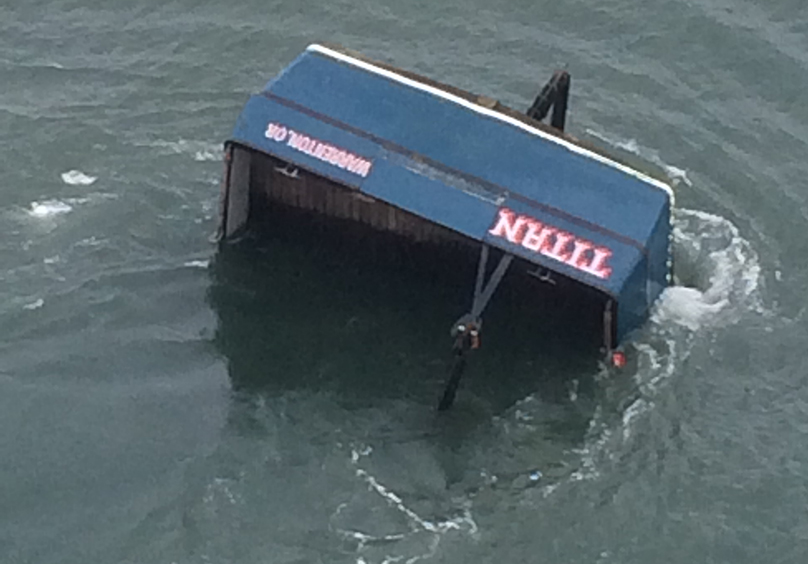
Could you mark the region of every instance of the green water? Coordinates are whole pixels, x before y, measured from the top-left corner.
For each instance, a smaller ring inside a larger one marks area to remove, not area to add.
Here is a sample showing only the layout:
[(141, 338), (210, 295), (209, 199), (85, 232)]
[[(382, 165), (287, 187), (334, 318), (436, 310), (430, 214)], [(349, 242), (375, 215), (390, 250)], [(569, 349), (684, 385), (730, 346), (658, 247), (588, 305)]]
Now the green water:
[[(318, 3), (5, 1), (0, 7), (0, 450), (0, 563), (391, 563), (395, 562), (802, 563), (808, 559), (808, 475), (805, 305), (808, 148), (808, 8), (800, 1), (693, 0), (689, 1)], [(218, 256), (210, 238), (216, 227), (222, 144), (247, 98), (312, 41), (333, 41), (427, 76), (525, 108), (554, 67), (567, 67), (573, 78), (569, 131), (629, 160), (647, 162), (668, 174), (677, 194), (675, 251), (679, 286), (668, 292), (632, 347), (632, 365), (623, 373), (607, 373), (575, 350), (576, 328), (563, 319), (552, 327), (505, 289), (488, 311), (485, 345), (472, 366), (452, 412), (440, 418), (433, 411), (447, 369), (448, 326), (466, 306), (464, 267), (432, 270), (358, 260), (349, 248), (277, 237)]]

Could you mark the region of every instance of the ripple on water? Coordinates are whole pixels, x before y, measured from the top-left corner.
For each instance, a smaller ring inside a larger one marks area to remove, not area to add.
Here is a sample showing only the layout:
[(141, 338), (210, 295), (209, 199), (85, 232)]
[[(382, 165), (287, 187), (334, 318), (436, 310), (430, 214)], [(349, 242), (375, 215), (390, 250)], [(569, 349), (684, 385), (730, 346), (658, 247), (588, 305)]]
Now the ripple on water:
[(50, 199), (48, 200), (31, 202), (28, 213), (32, 217), (40, 219), (49, 218), (71, 212), (73, 208), (72, 206), (65, 202), (57, 199)]
[(573, 476), (577, 479), (597, 479), (602, 473), (600, 468), (613, 466), (623, 453), (629, 452), (637, 429), (647, 422), (647, 414), (653, 410), (678, 370), (688, 357), (694, 344), (705, 332), (731, 324), (749, 312), (764, 314), (760, 289), (761, 274), (756, 253), (731, 222), (721, 217), (692, 210), (676, 210), (674, 217), (675, 233), (674, 252), (693, 260), (684, 264), (677, 263), (694, 276), (699, 286), (676, 285), (666, 289), (653, 310), (650, 322), (635, 338), (631, 345), (634, 367), (630, 382), (603, 366), (600, 380), (610, 397), (596, 411), (585, 446), (581, 450), (581, 470)]
[[(698, 210), (675, 209), (672, 216), (675, 284), (664, 291), (653, 310), (649, 323), (635, 335), (630, 345), (631, 369), (618, 372), (603, 365), (597, 379), (601, 388), (602, 396), (595, 410), (583, 446), (572, 450), (579, 457), (571, 471), (559, 480), (546, 480), (540, 491), (546, 496), (555, 493), (562, 484), (598, 479), (626, 453), (631, 451), (631, 443), (678, 370), (689, 355), (696, 340), (707, 331), (730, 325), (749, 313), (766, 315), (762, 293), (762, 273), (757, 253), (732, 222), (724, 217)], [(656, 152), (643, 149), (635, 142), (614, 141), (600, 135), (595, 136), (654, 162), (669, 174), (674, 185), (681, 181), (690, 184), (687, 172), (666, 164)], [(514, 425), (519, 424), (514, 414), (506, 414)]]
[(70, 185), (80, 185), (85, 186), (93, 184), (97, 179), (97, 177), (88, 175), (78, 170), (73, 169), (73, 170), (68, 171), (61, 174), (61, 178), (64, 183)]

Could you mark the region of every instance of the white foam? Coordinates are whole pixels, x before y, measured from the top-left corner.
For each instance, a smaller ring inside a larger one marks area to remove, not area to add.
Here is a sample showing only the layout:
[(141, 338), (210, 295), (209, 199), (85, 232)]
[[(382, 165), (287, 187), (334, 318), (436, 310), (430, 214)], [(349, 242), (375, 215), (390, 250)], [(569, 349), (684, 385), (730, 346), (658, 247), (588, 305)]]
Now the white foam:
[(202, 150), (200, 151), (195, 151), (194, 156), (194, 160), (198, 162), (211, 161), (218, 161), (222, 159), (220, 151)]
[(218, 162), (222, 160), (222, 145), (218, 143), (180, 139), (176, 141), (156, 140), (148, 145), (161, 149), (161, 153), (168, 154), (179, 154), (191, 156), (196, 162)]
[(623, 413), (622, 422), (623, 435), (622, 438), (624, 442), (629, 440), (632, 435), (632, 432), (634, 425), (633, 421), (654, 407), (653, 403), (643, 398), (639, 398), (632, 403)]
[[(638, 365), (638, 371), (635, 378), (642, 393), (646, 396), (655, 397), (658, 391), (674, 374), (680, 348), (674, 339), (668, 337), (663, 339), (663, 342), (654, 344), (639, 342), (634, 344), (641, 361)], [(689, 350), (685, 348), (685, 354)]]
[(74, 247), (95, 247), (100, 246), (107, 243), (109, 241), (106, 239), (99, 239), (92, 235), (91, 237), (80, 240), (73, 244)]
[[(454, 518), (433, 521), (425, 519), (405, 504), (401, 497), (360, 466), (361, 459), (371, 455), (374, 449), (366, 444), (352, 448), (350, 460), (355, 467), (355, 476), (367, 484), (369, 490), (380, 496), (388, 506), (401, 513), (409, 523), (409, 530), (405, 533), (396, 533), (373, 535), (360, 531), (336, 527), (338, 534), (357, 542), (357, 552), (362, 553), (372, 546), (384, 546), (391, 542), (404, 541), (409, 537), (426, 536), (423, 543), (416, 543), (409, 549), (415, 549), (416, 554), (391, 556), (384, 551), (384, 555), (378, 563), (382, 564), (400, 561), (412, 563), (425, 559), (429, 559), (435, 555), (442, 536), (451, 531), (465, 531), (471, 535), (476, 535), (479, 529), (470, 512), (470, 503), (465, 503), (461, 510), (461, 514)], [(370, 564), (370, 554), (358, 554), (356, 561)], [(342, 512), (349, 504), (343, 503), (337, 509), (335, 516)]]
[(671, 322), (680, 324), (693, 331), (699, 329), (708, 319), (717, 315), (720, 310), (727, 305), (727, 301), (723, 300), (713, 303), (708, 302), (704, 292), (694, 288), (679, 286), (674, 286), (667, 289), (661, 297), (655, 311), (654, 322), (658, 323)]
[(689, 178), (686, 170), (667, 163), (662, 159), (657, 151), (652, 149), (642, 147), (635, 139), (622, 139), (606, 135), (590, 128), (584, 130), (590, 135), (612, 146), (626, 151), (636, 155), (660, 167), (675, 186), (683, 183), (692, 187), (693, 184)]
[(63, 201), (69, 205), (73, 206), (74, 205), (80, 205), (88, 203), (92, 200), (91, 199), (87, 197), (81, 197), (79, 198), (65, 198)]
[(679, 368), (707, 329), (726, 326), (735, 322), (741, 314), (750, 312), (765, 313), (761, 291), (762, 277), (757, 253), (732, 222), (720, 216), (696, 210), (677, 209), (673, 215), (675, 264), (676, 274), (684, 283), (667, 288), (655, 306), (650, 320), (630, 344), (636, 367), (629, 383), (621, 372), (602, 367), (596, 381), (609, 390), (603, 394), (604, 402), (595, 409), (583, 447), (573, 452), (578, 456), (577, 469), (569, 475), (566, 482), (544, 486), (543, 495), (550, 496), (562, 486), (586, 480), (595, 480), (606, 473), (617, 471), (622, 453), (631, 452), (630, 442), (637, 440), (637, 431), (647, 424), (649, 411), (654, 410)]
[(203, 503), (210, 505), (216, 504), (222, 501), (231, 505), (243, 504), (243, 497), (233, 489), (234, 480), (227, 478), (214, 477), (212, 482), (207, 484), (205, 493), (203, 496)]
[(676, 260), (677, 277), (682, 279), (683, 285), (672, 286), (664, 291), (652, 315), (652, 322), (659, 324), (674, 322), (694, 331), (707, 324), (711, 324), (724, 319), (731, 322), (746, 310), (762, 312), (762, 299), (760, 295), (761, 271), (757, 254), (749, 241), (742, 237), (737, 227), (726, 218), (698, 210), (679, 209), (674, 211), (674, 253)]
[(35, 310), (40, 308), (44, 305), (44, 301), (41, 297), (33, 302), (27, 304), (23, 306), (23, 309), (28, 310)]
[(676, 167), (672, 165), (668, 165), (664, 163), (660, 160), (657, 164), (661, 165), (665, 172), (675, 185), (680, 182), (684, 182), (688, 186), (693, 186), (687, 175), (687, 171), (683, 169)]
[(192, 260), (184, 263), (183, 266), (196, 268), (200, 268), (204, 269), (208, 268), (210, 261), (208, 260)]
[(97, 181), (97, 177), (91, 176), (74, 169), (61, 174), (61, 178), (63, 182), (69, 185), (90, 185)]
[(700, 333), (707, 328), (724, 326), (734, 323), (743, 313), (751, 311), (759, 313), (764, 311), (760, 292), (761, 272), (757, 254), (749, 241), (742, 237), (738, 228), (726, 218), (698, 210), (676, 209), (673, 216), (675, 267), (678, 275), (686, 285), (674, 285), (665, 290), (655, 306), (649, 325), (633, 345), (637, 354), (637, 371), (634, 377), (639, 397), (623, 412), (621, 437), (623, 444), (631, 439), (633, 427), (642, 423), (644, 413), (654, 407), (654, 400), (675, 374), (677, 368), (689, 354)]
[(53, 199), (40, 202), (35, 201), (31, 203), (28, 212), (32, 217), (41, 218), (48, 218), (70, 212), (74, 208), (65, 202)]

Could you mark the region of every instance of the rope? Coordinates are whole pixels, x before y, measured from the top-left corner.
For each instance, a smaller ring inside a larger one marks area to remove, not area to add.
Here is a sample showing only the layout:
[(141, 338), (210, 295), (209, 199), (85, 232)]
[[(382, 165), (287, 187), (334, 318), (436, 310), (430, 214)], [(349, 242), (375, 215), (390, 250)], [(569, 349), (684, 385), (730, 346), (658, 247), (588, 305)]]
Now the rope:
[[(475, 291), (474, 303), (473, 303), (471, 315), (476, 318), (479, 318), (493, 295), (513, 259), (513, 255), (505, 254), (501, 259), (484, 290), (481, 294)], [(484, 248), (487, 249), (487, 244)]]
[(453, 347), (454, 357), (448, 382), (438, 407), (440, 411), (448, 409), (453, 403), (459, 383), (466, 365), (466, 356), (469, 350), (477, 349), (480, 345), (480, 333), (482, 326), (481, 316), (512, 261), (514, 255), (507, 254), (503, 255), (487, 283), (484, 284), (485, 275), (489, 252), (488, 244), (483, 244), (477, 271), (474, 294), (471, 311), (457, 320), (453, 326), (451, 333), (455, 340)]

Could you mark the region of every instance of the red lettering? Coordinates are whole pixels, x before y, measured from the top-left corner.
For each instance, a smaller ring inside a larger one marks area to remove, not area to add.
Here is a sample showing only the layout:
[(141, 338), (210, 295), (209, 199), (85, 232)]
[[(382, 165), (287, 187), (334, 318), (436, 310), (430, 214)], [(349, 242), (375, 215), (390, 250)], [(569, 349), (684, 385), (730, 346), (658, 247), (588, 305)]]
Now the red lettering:
[(527, 218), (523, 216), (518, 217), (511, 211), (505, 208), (499, 209), (499, 218), (497, 224), (488, 232), (495, 236), (504, 237), (509, 241), (513, 243), (519, 244), (522, 239), (521, 231), (527, 222)]
[(359, 175), (363, 177), (367, 177), (371, 169), (372, 165), (371, 161), (361, 159), (361, 163), (356, 167), (356, 170), (352, 171)]
[(593, 248), (593, 245), (588, 241), (580, 239), (574, 239), (573, 243), (574, 247), (570, 257), (566, 260), (567, 264), (576, 268), (580, 268), (582, 263), (585, 258), (583, 253)]
[(288, 132), (287, 128), (281, 125), (274, 123), (269, 123), (265, 132), (265, 137), (274, 141), (281, 142), (285, 140)]
[(317, 144), (316, 140), (310, 138), (306, 138), (305, 143), (301, 149), (305, 153), (313, 157), (314, 150)]
[(277, 142), (286, 142), (287, 146), (322, 161), (346, 170), (352, 173), (365, 177), (369, 174), (373, 163), (352, 153), (310, 137), (306, 135), (287, 128), (274, 122), (269, 122), (264, 133), (266, 138)]
[(521, 243), (523, 247), (535, 252), (539, 252), (543, 250), (549, 241), (550, 237), (555, 230), (540, 223), (535, 221), (528, 221), (528, 227), (523, 238)]
[[(542, 223), (527, 215), (519, 215), (506, 208), (499, 208), (496, 224), (487, 232), (491, 235), (504, 238), (510, 242), (568, 265), (578, 270), (603, 279), (607, 279), (611, 276), (612, 270), (607, 263), (613, 252), (605, 247), (597, 247), (589, 241), (577, 238), (572, 234)], [(367, 162), (368, 170), (371, 163)]]
[(296, 148), (303, 153), (310, 154), (310, 149), (313, 144), (313, 140), (311, 138), (301, 135), (301, 138)]
[(339, 164), (340, 168), (349, 169), (349, 166), (353, 164), (353, 163), (356, 158), (355, 156), (346, 152), (341, 155), (341, 158)]
[(596, 247), (593, 251), (593, 257), (591, 262), (587, 265), (581, 265), (579, 269), (600, 278), (605, 279), (610, 277), (612, 269), (606, 265), (607, 259), (612, 256), (612, 252), (610, 249), (603, 247)]
[(306, 139), (305, 135), (299, 133), (295, 133), (293, 141), (291, 138), (288, 145), (292, 147), (297, 150), (301, 150), (305, 143)]
[(540, 251), (545, 255), (562, 262), (567, 262), (570, 257), (566, 250), (569, 242), (575, 238), (572, 234), (561, 231), (557, 231), (555, 235), (555, 243), (551, 248)]

